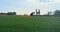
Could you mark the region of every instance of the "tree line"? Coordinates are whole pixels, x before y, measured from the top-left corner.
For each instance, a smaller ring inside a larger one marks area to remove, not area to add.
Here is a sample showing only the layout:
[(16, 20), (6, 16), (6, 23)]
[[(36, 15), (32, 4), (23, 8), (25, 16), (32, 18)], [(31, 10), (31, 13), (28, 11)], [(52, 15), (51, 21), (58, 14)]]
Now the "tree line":
[(16, 12), (9, 12), (7, 13), (0, 13), (0, 15), (16, 15)]

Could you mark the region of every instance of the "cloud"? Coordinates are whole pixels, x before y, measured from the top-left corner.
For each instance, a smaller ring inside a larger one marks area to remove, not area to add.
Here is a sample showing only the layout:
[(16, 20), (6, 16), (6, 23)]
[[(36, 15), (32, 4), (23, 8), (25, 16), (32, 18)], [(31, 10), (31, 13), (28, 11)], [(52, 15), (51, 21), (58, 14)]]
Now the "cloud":
[(52, 0), (56, 3), (60, 3), (60, 0)]
[(39, 8), (43, 7), (48, 6), (54, 3), (53, 2), (52, 0), (26, 0), (26, 3), (29, 3), (26, 5), (34, 7), (41, 7)]
[(60, 0), (26, 0), (26, 2), (31, 3), (43, 4), (51, 4), (60, 3)]
[(60, 2), (60, 0), (26, 0), (27, 4), (28, 2), (27, 6), (28, 4), (32, 6), (31, 7), (41, 8), (44, 7), (44, 8), (48, 7), (46, 8), (50, 7), (55, 4)]
[(52, 2), (54, 0), (26, 0), (27, 2), (34, 3), (38, 3), (36, 2), (41, 3), (44, 2), (42, 3)]
[(28, 2), (32, 2), (32, 3), (37, 1), (35, 0), (25, 0)]

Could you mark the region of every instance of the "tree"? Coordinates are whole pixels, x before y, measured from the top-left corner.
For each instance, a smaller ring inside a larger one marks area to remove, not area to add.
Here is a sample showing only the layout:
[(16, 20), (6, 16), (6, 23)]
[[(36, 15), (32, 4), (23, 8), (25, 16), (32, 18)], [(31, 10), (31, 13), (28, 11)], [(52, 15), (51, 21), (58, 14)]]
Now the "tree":
[(47, 13), (48, 16), (52, 15), (52, 11), (51, 11)]
[(0, 15), (6, 15), (6, 13), (0, 13)]
[(60, 16), (60, 10), (55, 10), (54, 15), (56, 16)]
[(16, 12), (13, 12), (13, 15), (16, 15)]
[(7, 15), (16, 15), (16, 12), (8, 12)]
[(47, 14), (49, 17), (49, 12)]
[(8, 12), (7, 15), (12, 15), (12, 12)]

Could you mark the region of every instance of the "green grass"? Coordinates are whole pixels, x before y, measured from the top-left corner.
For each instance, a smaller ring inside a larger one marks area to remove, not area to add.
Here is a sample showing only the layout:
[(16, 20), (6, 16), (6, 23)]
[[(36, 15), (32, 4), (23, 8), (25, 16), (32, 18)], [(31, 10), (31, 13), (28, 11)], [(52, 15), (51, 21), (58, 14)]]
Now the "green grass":
[(46, 17), (42, 16), (0, 16), (0, 32), (60, 32), (60, 17), (52, 17), (44, 16)]

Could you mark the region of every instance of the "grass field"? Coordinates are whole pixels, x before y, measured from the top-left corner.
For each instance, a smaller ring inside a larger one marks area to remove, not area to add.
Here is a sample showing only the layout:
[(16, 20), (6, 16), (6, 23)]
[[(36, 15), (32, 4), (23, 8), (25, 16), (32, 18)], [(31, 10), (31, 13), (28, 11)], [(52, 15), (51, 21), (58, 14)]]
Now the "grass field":
[(50, 17), (44, 16), (46, 17), (42, 16), (41, 17), (39, 16), (0, 16), (0, 32), (60, 32), (60, 17)]

